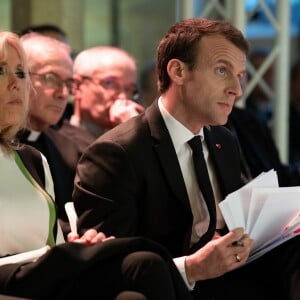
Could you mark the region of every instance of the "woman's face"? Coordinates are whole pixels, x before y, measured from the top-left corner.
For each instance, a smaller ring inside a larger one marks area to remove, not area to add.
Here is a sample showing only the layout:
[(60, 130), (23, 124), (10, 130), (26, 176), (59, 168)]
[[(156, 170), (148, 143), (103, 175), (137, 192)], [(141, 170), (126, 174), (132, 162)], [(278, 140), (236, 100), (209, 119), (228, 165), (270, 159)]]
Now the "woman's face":
[(27, 103), (29, 97), (25, 97), (28, 90), (25, 78), (29, 74), (25, 74), (23, 66), (20, 58), (16, 49), (11, 46), (8, 46), (6, 58), (0, 58), (0, 130), (6, 127), (22, 123), (26, 115), (27, 111), (28, 103)]

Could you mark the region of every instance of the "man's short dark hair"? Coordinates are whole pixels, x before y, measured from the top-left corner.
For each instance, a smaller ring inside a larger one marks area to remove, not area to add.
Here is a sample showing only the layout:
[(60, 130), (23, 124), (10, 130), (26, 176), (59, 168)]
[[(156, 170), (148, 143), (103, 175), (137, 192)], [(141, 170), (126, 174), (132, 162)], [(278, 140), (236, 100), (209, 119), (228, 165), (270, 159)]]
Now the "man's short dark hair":
[(65, 31), (61, 29), (58, 25), (52, 24), (40, 24), (38, 25), (31, 25), (23, 29), (20, 33), (21, 36), (28, 33), (33, 32), (41, 33), (41, 34), (48, 31), (52, 31), (62, 35), (62, 36), (66, 37), (66, 35)]
[(171, 26), (167, 33), (160, 42), (157, 51), (157, 72), (160, 92), (163, 93), (169, 88), (171, 82), (167, 70), (167, 65), (170, 60), (176, 58), (187, 64), (191, 71), (195, 66), (198, 52), (199, 43), (203, 36), (221, 35), (222, 36), (233, 44), (247, 55), (248, 55), (249, 47), (248, 41), (244, 37), (241, 31), (228, 22), (223, 20), (214, 20), (203, 18), (190, 18), (178, 22)]

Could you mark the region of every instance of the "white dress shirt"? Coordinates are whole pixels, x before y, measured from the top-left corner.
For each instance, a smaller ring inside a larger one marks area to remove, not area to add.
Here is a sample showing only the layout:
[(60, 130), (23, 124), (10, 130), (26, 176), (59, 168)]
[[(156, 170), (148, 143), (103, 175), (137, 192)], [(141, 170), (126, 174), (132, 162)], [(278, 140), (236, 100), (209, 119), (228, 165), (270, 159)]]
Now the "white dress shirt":
[[(192, 151), (188, 143), (188, 141), (194, 137), (194, 133), (192, 132), (179, 122), (171, 115), (168, 112), (163, 105), (161, 97), (158, 101), (158, 106), (171, 137), (179, 162), (188, 195), (193, 216), (193, 225), (191, 239), (191, 245), (197, 242), (203, 234), (207, 231), (209, 224), (209, 216), (206, 204), (198, 185), (193, 165)], [(209, 175), (213, 190), (215, 200), (217, 205), (222, 200), (215, 174), (213, 170), (207, 147), (204, 141), (203, 127), (198, 134), (201, 138), (203, 146), (204, 156), (207, 163)], [(188, 283), (185, 272), (185, 257), (178, 258), (175, 258), (174, 261), (189, 288), (194, 287)], [(219, 208), (216, 204), (217, 212), (217, 228), (224, 228), (225, 223)]]

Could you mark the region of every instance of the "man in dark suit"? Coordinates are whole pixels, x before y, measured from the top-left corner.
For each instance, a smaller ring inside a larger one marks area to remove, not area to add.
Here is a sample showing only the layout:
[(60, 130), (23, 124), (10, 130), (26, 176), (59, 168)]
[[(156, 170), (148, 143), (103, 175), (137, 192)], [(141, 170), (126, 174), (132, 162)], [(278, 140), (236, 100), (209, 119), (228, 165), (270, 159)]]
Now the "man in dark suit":
[(266, 124), (250, 112), (242, 108), (234, 107), (230, 115), (226, 124), (226, 127), (230, 129), (238, 139), (240, 146), (241, 155), (242, 173), (246, 177), (246, 181), (258, 176), (261, 172), (265, 172), (274, 169), (277, 171), (279, 183), (280, 186), (291, 186), (300, 185), (300, 165), (298, 161), (290, 164), (286, 164), (282, 163), (275, 143), (270, 130)]
[(289, 159), (290, 163), (294, 163), (300, 161), (300, 137), (299, 133), (300, 129), (300, 58), (294, 63), (291, 68), (290, 77), (290, 94), (289, 117)]
[[(228, 232), (217, 204), (228, 194), (242, 186), (238, 144), (229, 130), (223, 127), (235, 103), (242, 95), (246, 72), (246, 63), (248, 44), (241, 32), (226, 22), (198, 18), (184, 20), (173, 25), (158, 46), (157, 59), (158, 78), (161, 95), (143, 114), (133, 118), (102, 135), (85, 152), (78, 163), (73, 198), (79, 217), (79, 229), (94, 227), (114, 236), (130, 236), (141, 235), (153, 239), (166, 247), (171, 253), (177, 266), (196, 299), (290, 299), (299, 275), (299, 239), (295, 238), (284, 244), (255, 261), (246, 265), (253, 241), (240, 227)], [(192, 149), (192, 141), (199, 140), (198, 151), (202, 146), (213, 190), (209, 192), (210, 183), (200, 188), (197, 183), (198, 165), (192, 162), (198, 148)]]
[[(300, 161), (287, 164), (282, 163), (274, 140), (270, 128), (262, 120), (245, 108), (240, 108), (235, 105), (232, 110), (229, 116), (228, 121), (225, 125), (234, 135), (238, 140), (240, 147), (242, 171), (241, 177), (245, 183), (262, 173), (274, 169), (277, 171), (280, 186), (291, 186), (300, 185)], [(151, 63), (144, 68), (140, 78), (140, 89), (141, 101), (150, 103), (149, 99), (152, 99), (152, 103), (159, 95), (157, 87), (157, 82), (155, 68), (156, 64), (153, 60)], [(300, 91), (295, 82), (294, 87), (295, 91)], [(295, 125), (296, 129), (295, 132), (300, 132)]]
[(65, 234), (69, 232), (67, 218), (64, 207), (65, 203), (72, 200), (72, 195), (76, 166), (79, 159), (83, 151), (89, 143), (93, 141), (93, 137), (84, 131), (74, 126), (67, 136), (50, 127), (56, 124), (61, 117), (66, 107), (72, 86), (72, 60), (69, 54), (69, 47), (64, 43), (52, 38), (36, 33), (29, 33), (21, 37), (22, 44), (25, 50), (31, 72), (32, 89), (30, 95), (30, 104), (27, 130), (19, 133), (18, 136), (21, 142), (31, 145), (41, 151), (47, 158), (50, 168), (54, 184), (55, 198), (58, 208), (58, 214)]

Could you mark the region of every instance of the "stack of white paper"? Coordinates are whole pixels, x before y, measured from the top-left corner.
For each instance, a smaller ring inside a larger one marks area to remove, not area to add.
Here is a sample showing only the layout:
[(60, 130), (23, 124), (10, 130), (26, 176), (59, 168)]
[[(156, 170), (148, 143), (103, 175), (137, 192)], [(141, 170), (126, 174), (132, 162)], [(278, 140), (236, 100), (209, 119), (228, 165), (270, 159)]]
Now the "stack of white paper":
[(229, 230), (242, 226), (254, 241), (253, 247), (250, 254), (249, 261), (258, 257), (299, 233), (300, 223), (300, 219), (299, 215), (300, 209), (300, 187), (279, 187), (276, 171), (272, 170), (266, 173), (263, 173), (244, 186), (240, 189), (228, 195), (219, 205)]

